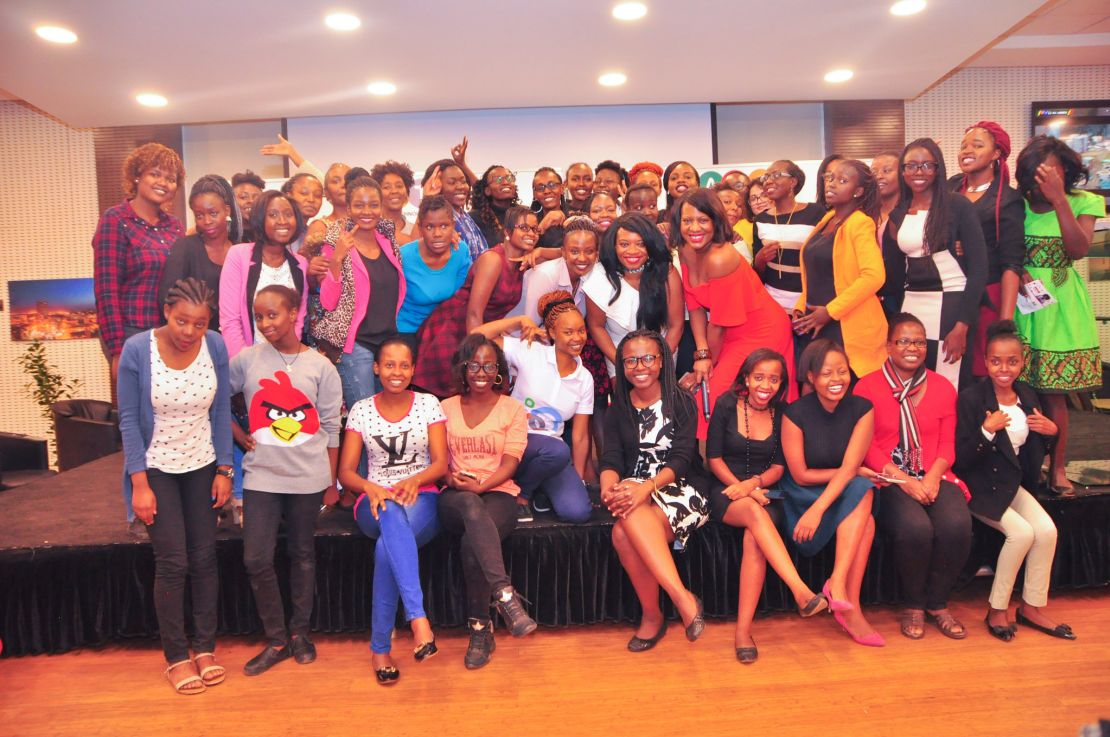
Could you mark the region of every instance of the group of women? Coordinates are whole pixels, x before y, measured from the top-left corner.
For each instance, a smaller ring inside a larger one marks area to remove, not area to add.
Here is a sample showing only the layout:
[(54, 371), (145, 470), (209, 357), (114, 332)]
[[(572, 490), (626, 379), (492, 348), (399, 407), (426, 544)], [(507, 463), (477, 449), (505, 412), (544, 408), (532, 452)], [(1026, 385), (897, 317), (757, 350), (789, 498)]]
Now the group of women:
[[(189, 194), (196, 230), (188, 234), (168, 210), (184, 173), (179, 156), (156, 143), (139, 147), (124, 163), (125, 202), (103, 214), (93, 243), (103, 345), (118, 379), (128, 510), (148, 527), (156, 557), (155, 594), (168, 678), (181, 694), (198, 694), (227, 676), (215, 659), (215, 515), (233, 494), (242, 497), (245, 564), (269, 644), (243, 670), (254, 676), (291, 657), (303, 665), (316, 659), (309, 633), (315, 579), (313, 529), (320, 502), (352, 509), (360, 529), (376, 541), (371, 648), (377, 682), (391, 686), (400, 676), (390, 648), (399, 599), (414, 633), (417, 663), (438, 652), (421, 593), (417, 550), (442, 529), (460, 538), (470, 638), (464, 660), (468, 669), (485, 666), (494, 651), (492, 608), (516, 637), (536, 629), (509, 577), (500, 546), (529, 502), (567, 522), (585, 522), (597, 505), (612, 513), (614, 546), (644, 611), (628, 649), (650, 650), (667, 631), (658, 591), (669, 595), (692, 642), (705, 628), (701, 600), (682, 583), (673, 556), (709, 518), (744, 529), (735, 647), (742, 664), (758, 659), (751, 625), (769, 561), (806, 618), (828, 609), (851, 638), (864, 646), (885, 644), (861, 611), (860, 589), (876, 530), (891, 538), (906, 601), (900, 632), (918, 640), (928, 619), (948, 638), (968, 635), (946, 604), (970, 549), (971, 515), (1005, 533), (986, 622), (992, 636), (1013, 639), (1008, 603), (1019, 567), (1027, 564), (1018, 622), (1063, 638), (1075, 635), (1044, 612), (1056, 530), (1035, 498), (1044, 457), (1051, 455), (1050, 486), (1064, 490), (1065, 392), (1100, 385), (1098, 346), (1089, 299), (1072, 262), (1085, 256), (1103, 200), (1077, 189), (1084, 173), (1077, 155), (1053, 138), (1035, 137), (1017, 158), (1018, 192), (1009, 187), (1009, 139), (999, 126), (983, 121), (964, 134), (959, 174), (948, 181), (940, 149), (928, 138), (865, 163), (832, 155), (822, 162), (819, 204), (796, 201), (806, 176), (793, 161), (778, 161), (756, 176), (731, 171), (714, 188), (703, 188), (692, 164), (641, 162), (627, 172), (613, 161), (535, 172), (532, 207), (520, 206), (514, 174), (498, 164), (476, 176), (466, 163), (466, 140), (425, 171), (416, 222), (402, 212), (415, 180), (409, 166), (391, 160), (367, 170), (338, 163), (319, 173), (285, 140), (263, 152), (288, 156), (300, 169), (281, 190), (263, 191), (251, 174), (201, 177)], [(832, 573), (816, 593), (799, 575), (779, 530), (806, 556), (836, 540)], [(286, 620), (273, 561), (279, 523), (284, 519), (293, 611)], [(1056, 303), (1028, 314), (1015, 309), (1022, 283), (1040, 278)], [(184, 586), (191, 585), (193, 636), (184, 634)]]

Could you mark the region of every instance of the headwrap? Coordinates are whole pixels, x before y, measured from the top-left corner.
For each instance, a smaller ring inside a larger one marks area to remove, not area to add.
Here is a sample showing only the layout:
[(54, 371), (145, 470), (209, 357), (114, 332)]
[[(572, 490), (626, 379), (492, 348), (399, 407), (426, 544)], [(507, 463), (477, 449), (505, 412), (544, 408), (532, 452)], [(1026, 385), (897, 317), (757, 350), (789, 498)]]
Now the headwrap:
[[(1000, 215), (1002, 188), (1008, 186), (1010, 181), (1010, 173), (1007, 160), (1011, 152), (1011, 140), (1009, 135), (998, 123), (991, 121), (980, 121), (965, 129), (965, 134), (972, 129), (979, 128), (985, 130), (991, 137), (1000, 153), (998, 161), (998, 189), (996, 197), (995, 217), (996, 229), (996, 241), (1000, 239)], [(966, 173), (960, 190), (965, 192), (968, 186)]]

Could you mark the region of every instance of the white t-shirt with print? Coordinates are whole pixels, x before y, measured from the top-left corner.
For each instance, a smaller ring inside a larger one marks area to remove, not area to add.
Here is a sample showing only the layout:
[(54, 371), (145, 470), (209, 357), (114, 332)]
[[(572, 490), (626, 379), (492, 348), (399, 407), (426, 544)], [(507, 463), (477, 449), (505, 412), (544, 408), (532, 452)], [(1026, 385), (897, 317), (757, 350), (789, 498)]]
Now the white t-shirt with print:
[(589, 371), (583, 367), (581, 359), (576, 359), (576, 369), (567, 377), (560, 376), (554, 347), (536, 343), (531, 344), (507, 335), (503, 340), (503, 349), (511, 371), (516, 377), (511, 397), (523, 403), (528, 413), (528, 432), (561, 438), (567, 421), (577, 414), (592, 415), (594, 402), (594, 381)]
[[(429, 426), (446, 421), (439, 402), (432, 394), (411, 391), (412, 404), (408, 413), (396, 422), (387, 421), (378, 411), (376, 395), (357, 401), (349, 413), (346, 429), (361, 434), (368, 464), (367, 479), (373, 483), (388, 488), (397, 482), (422, 471), (431, 464), (429, 437)], [(421, 491), (436, 491), (435, 485), (426, 485)]]

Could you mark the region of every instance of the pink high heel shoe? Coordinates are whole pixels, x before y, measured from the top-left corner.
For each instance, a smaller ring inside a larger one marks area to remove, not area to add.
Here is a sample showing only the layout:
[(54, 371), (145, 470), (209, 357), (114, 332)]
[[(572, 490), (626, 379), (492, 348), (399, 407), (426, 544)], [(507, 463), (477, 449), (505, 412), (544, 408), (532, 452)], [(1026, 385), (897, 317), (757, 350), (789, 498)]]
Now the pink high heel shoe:
[(828, 579), (822, 589), (822, 593), (828, 601), (829, 609), (833, 612), (851, 611), (855, 608), (849, 601), (834, 599), (831, 593), (830, 582)]
[(846, 633), (858, 644), (871, 647), (885, 647), (885, 639), (876, 630), (862, 637), (858, 636), (850, 630), (840, 612), (833, 611), (834, 618)]

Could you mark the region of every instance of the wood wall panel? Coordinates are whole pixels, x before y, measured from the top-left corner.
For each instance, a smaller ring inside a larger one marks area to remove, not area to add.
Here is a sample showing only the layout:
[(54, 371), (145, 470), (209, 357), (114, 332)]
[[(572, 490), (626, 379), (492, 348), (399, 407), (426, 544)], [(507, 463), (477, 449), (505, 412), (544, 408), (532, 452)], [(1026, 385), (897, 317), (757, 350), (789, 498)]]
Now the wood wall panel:
[[(149, 142), (161, 143), (183, 156), (182, 129), (180, 125), (150, 125), (101, 128), (94, 129), (94, 140), (99, 208), (101, 212), (120, 203), (124, 198), (121, 181), (122, 165), (128, 154), (135, 148)], [(174, 214), (185, 221), (185, 189), (184, 182), (179, 186), (174, 205)]]
[(837, 153), (850, 158), (869, 159), (879, 152), (890, 149), (899, 151), (905, 146), (905, 125), (904, 104), (902, 100), (861, 100), (857, 101), (831, 101), (824, 103), (825, 153)]

